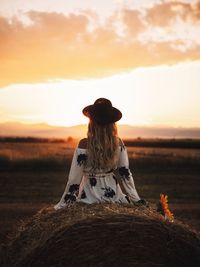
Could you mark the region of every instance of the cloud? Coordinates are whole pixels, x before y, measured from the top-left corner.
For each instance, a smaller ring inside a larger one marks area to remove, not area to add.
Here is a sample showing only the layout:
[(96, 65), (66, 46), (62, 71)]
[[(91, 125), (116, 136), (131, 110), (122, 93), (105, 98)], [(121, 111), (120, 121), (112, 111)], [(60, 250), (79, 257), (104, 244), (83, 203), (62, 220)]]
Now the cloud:
[(169, 25), (169, 24), (175, 17), (177, 13), (177, 11), (176, 11), (172, 8), (174, 4), (173, 3), (169, 3), (165, 2), (167, 3), (157, 4), (152, 7), (147, 9), (146, 12), (146, 21), (152, 25), (159, 26), (163, 27)]
[(137, 36), (137, 34), (144, 31), (145, 29), (145, 25), (141, 15), (137, 10), (124, 9), (122, 12), (122, 19), (128, 30), (131, 36)]
[[(0, 16), (0, 85), (1, 87), (14, 83), (31, 83), (51, 80), (56, 79), (69, 79), (90, 78), (108, 75), (118, 72), (130, 70), (137, 67), (164, 64), (173, 64), (180, 61), (200, 59), (199, 48), (200, 42), (196, 36), (196, 33), (199, 29), (199, 1), (194, 4), (186, 4), (177, 1), (155, 5), (142, 11), (127, 8), (119, 10), (103, 24), (98, 21), (98, 17), (92, 12), (87, 11), (80, 13), (64, 15), (63, 13), (31, 11), (27, 12), (26, 15), (30, 23), (25, 25), (19, 18), (15, 17), (8, 19)], [(179, 25), (184, 30), (185, 25), (192, 29), (196, 29), (192, 37), (168, 27), (178, 17), (184, 24)]]
[(192, 3), (185, 3), (181, 1), (170, 1), (168, 2), (164, 2), (156, 4), (155, 5), (151, 7), (146, 9), (146, 21), (152, 25), (160, 26), (163, 27), (168, 26), (178, 17), (179, 17), (184, 21), (191, 23), (200, 23), (200, 1), (199, 1)]

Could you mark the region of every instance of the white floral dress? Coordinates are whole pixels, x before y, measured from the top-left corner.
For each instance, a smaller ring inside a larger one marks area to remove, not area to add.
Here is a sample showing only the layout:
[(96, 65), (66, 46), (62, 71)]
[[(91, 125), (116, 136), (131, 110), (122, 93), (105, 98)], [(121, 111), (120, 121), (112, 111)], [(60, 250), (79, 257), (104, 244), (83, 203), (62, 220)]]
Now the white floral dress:
[(116, 167), (121, 181), (121, 183), (124, 188), (125, 192), (123, 192), (118, 182), (118, 180), (113, 170), (98, 170), (98, 172), (92, 173), (88, 172), (84, 164), (87, 159), (87, 150), (82, 148), (77, 147), (74, 152), (70, 170), (66, 187), (62, 196), (60, 200), (54, 207), (55, 210), (65, 207), (67, 203), (80, 202), (86, 203), (88, 204), (104, 202), (132, 203), (141, 200), (136, 190), (132, 174), (129, 168), (129, 162), (128, 158), (127, 149), (124, 145), (120, 145), (118, 149), (118, 163)]

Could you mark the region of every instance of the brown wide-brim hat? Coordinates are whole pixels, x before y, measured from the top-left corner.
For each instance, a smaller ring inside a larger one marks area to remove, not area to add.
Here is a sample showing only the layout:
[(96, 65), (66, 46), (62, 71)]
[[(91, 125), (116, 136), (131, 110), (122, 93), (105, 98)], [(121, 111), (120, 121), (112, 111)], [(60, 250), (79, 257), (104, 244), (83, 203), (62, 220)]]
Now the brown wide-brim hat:
[(105, 98), (100, 98), (96, 100), (93, 105), (86, 106), (82, 111), (84, 115), (94, 121), (98, 124), (106, 124), (113, 123), (120, 120), (122, 118), (122, 114), (117, 108), (113, 107), (111, 101)]

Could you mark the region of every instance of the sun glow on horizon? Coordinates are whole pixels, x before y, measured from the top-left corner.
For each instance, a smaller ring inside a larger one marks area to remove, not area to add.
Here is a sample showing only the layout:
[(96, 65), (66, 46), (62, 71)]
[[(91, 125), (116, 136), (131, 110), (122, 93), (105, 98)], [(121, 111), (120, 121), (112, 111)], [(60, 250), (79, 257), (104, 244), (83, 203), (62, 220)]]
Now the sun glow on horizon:
[[(82, 109), (87, 105), (92, 104), (98, 97), (105, 97), (111, 100), (114, 106), (122, 110), (123, 116), (118, 124), (141, 125), (148, 126), (157, 125), (181, 127), (192, 127), (199, 126), (200, 110), (199, 106), (200, 90), (199, 91), (200, 78), (198, 74), (200, 69), (200, 62), (183, 63), (171, 66), (166, 66), (143, 68), (139, 68), (133, 71), (99, 79), (77, 80), (58, 80), (47, 83), (27, 84), (19, 84), (8, 86), (0, 91), (0, 122), (12, 121), (30, 123), (45, 123), (56, 126), (70, 126), (83, 124), (87, 124), (88, 120), (82, 113)], [(193, 83), (195, 77), (196, 83)]]

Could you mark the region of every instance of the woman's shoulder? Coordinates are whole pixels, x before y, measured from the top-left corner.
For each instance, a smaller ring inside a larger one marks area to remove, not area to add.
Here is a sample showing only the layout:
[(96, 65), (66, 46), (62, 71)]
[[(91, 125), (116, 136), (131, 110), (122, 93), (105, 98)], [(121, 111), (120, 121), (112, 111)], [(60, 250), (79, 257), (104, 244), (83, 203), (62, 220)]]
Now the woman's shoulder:
[(87, 148), (87, 144), (88, 142), (87, 138), (84, 138), (80, 140), (78, 146), (78, 148), (85, 149)]
[(126, 147), (122, 139), (120, 137), (119, 140), (119, 147), (121, 152), (126, 150)]
[(118, 141), (120, 146), (123, 146), (124, 144), (123, 140), (119, 137), (118, 136)]

